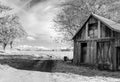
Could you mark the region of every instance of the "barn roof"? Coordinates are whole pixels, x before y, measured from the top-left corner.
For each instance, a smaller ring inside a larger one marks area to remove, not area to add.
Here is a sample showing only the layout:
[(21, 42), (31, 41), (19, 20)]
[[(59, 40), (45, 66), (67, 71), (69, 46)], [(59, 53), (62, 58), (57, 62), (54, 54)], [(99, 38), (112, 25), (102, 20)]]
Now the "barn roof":
[[(111, 29), (115, 31), (120, 32), (120, 24), (109, 19), (103, 17), (96, 14), (94, 14), (92, 13), (88, 18), (88, 19), (92, 16), (99, 20)], [(73, 37), (72, 39), (74, 39), (74, 38), (78, 33), (84, 25), (77, 31), (77, 32)], [(88, 20), (85, 22), (86, 23)]]

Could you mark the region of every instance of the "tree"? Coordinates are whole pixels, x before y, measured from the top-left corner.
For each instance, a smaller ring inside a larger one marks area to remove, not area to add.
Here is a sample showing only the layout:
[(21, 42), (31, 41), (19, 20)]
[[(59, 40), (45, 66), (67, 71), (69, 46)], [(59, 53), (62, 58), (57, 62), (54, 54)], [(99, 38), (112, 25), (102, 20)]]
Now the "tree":
[[(6, 47), (9, 43), (11, 47), (12, 49), (12, 45), (15, 39), (20, 38), (27, 35), (27, 34), (24, 30), (22, 26), (19, 21), (19, 17), (17, 15), (9, 14), (11, 15), (2, 16), (0, 19), (0, 43), (4, 44), (3, 45), (3, 47), (4, 51)], [(12, 10), (12, 8), (5, 6), (1, 4), (0, 5), (0, 11), (1, 9), (0, 13), (6, 12)]]
[(57, 15), (54, 20), (55, 24), (55, 27), (56, 31), (57, 31), (63, 35), (64, 37), (63, 39), (66, 41), (71, 41), (72, 37), (75, 35), (76, 31), (78, 31), (83, 24), (91, 13), (95, 13), (107, 18), (108, 18), (117, 22), (120, 22), (120, 13), (119, 15), (120, 9), (120, 0), (68, 0), (61, 5), (61, 10)]
[(21, 25), (18, 20), (18, 17), (16, 16), (7, 16), (0, 19), (0, 27), (1, 25), (0, 30), (0, 42), (3, 43), (3, 49), (5, 49), (8, 43), (9, 45), (10, 43), (11, 49), (12, 47), (13, 41), (18, 38), (20, 38), (28, 34), (23, 30), (23, 29)]

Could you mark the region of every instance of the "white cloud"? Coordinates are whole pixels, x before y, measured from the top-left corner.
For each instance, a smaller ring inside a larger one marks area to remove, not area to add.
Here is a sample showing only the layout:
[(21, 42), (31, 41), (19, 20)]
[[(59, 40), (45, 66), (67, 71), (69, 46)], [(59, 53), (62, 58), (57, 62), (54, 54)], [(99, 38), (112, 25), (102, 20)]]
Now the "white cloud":
[[(54, 25), (53, 19), (56, 14), (57, 13), (59, 9), (59, 8), (58, 4), (59, 5), (61, 0), (47, 0), (34, 5), (34, 6), (29, 8), (29, 5), (25, 5), (31, 0), (25, 0), (26, 1), (24, 4), (24, 1), (20, 2), (22, 0), (5, 0), (10, 6), (11, 4), (13, 8), (14, 7), (15, 12), (14, 13), (16, 12), (17, 14), (20, 18), (21, 23), (24, 28), (28, 34), (27, 40), (25, 39), (27, 41), (23, 41), (23, 44), (40, 45), (40, 46), (51, 47), (56, 47), (56, 44), (58, 48), (58, 45), (62, 45), (60, 44), (58, 44), (53, 41), (53, 39), (57, 37), (58, 36), (59, 36), (57, 32), (53, 29), (51, 29)], [(42, 34), (44, 35), (39, 36), (36, 35), (39, 34), (37, 35)], [(4, 0), (0, 0), (3, 1), (4, 1)], [(35, 0), (32, 0), (33, 1)]]
[(27, 39), (32, 41), (36, 40), (34, 37), (28, 36)]

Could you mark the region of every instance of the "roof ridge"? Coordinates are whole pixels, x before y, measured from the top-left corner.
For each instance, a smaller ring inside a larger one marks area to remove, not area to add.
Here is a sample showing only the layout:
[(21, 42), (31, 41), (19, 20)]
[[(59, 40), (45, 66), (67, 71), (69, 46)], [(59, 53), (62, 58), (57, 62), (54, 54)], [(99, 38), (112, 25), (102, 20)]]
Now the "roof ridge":
[(112, 30), (119, 31), (120, 33), (120, 23), (114, 21), (105, 17), (95, 14), (92, 14), (92, 15), (105, 24), (110, 27), (111, 27)]

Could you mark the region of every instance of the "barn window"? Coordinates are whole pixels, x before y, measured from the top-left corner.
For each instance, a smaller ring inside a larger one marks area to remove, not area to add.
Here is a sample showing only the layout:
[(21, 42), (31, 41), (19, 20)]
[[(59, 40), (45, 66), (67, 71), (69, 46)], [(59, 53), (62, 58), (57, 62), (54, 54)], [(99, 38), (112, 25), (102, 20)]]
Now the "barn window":
[(97, 38), (98, 36), (98, 26), (97, 28), (98, 24), (96, 23), (91, 23), (93, 24), (88, 24), (88, 37), (93, 38)]

